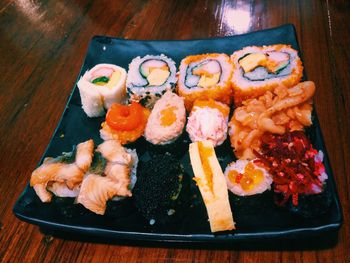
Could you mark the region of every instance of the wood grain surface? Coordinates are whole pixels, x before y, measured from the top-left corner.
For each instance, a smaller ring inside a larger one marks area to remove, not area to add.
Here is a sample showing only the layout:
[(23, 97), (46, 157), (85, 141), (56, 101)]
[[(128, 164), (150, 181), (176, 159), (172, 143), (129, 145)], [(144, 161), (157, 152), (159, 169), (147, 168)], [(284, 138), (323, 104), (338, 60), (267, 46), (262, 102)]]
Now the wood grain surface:
[[(349, 104), (350, 90), (350, 2), (346, 0), (306, 1), (276, 1), (174, 0), (124, 0), (113, 1), (73, 0), (43, 1), (37, 0), (1, 0), (0, 6), (0, 170), (0, 261), (5, 262), (215, 262), (350, 262), (350, 181), (349, 177), (350, 147), (350, 108)], [(57, 125), (80, 70), (90, 38), (95, 35), (106, 35), (130, 39), (189, 39), (233, 35), (278, 26), (289, 22), (295, 25), (309, 79), (316, 83), (317, 91), (314, 99), (343, 209), (344, 222), (335, 241), (330, 245), (315, 244), (301, 245), (296, 242), (287, 242), (282, 246), (267, 245), (233, 246), (229, 247), (196, 245), (191, 247), (185, 244), (134, 243), (124, 241), (106, 242), (97, 239), (63, 238), (43, 234), (38, 227), (18, 220), (12, 213), (12, 207), (29, 180), (32, 171), (38, 163)]]

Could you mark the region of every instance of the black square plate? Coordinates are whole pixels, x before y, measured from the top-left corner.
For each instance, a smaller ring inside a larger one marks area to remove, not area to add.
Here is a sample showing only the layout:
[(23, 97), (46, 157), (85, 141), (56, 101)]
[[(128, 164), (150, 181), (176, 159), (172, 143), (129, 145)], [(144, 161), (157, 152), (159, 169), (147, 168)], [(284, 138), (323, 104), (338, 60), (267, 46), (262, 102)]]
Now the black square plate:
[[(333, 177), (324, 145), (316, 114), (314, 112), (314, 124), (307, 132), (315, 147), (325, 153), (325, 166), (329, 177), (327, 187), (331, 204), (326, 213), (314, 218), (305, 218), (276, 207), (272, 199), (271, 191), (264, 194), (246, 198), (236, 198), (230, 192), (230, 200), (236, 224), (237, 230), (218, 234), (211, 234), (204, 205), (194, 181), (189, 179), (191, 185), (188, 197), (192, 205), (182, 212), (182, 218), (173, 224), (152, 225), (140, 215), (133, 203), (133, 198), (129, 198), (119, 202), (109, 202), (105, 216), (97, 215), (85, 209), (80, 205), (73, 204), (73, 200), (68, 198), (54, 198), (52, 202), (47, 204), (41, 202), (31, 187), (26, 187), (13, 208), (14, 214), (22, 220), (38, 225), (44, 229), (50, 229), (54, 231), (63, 231), (79, 235), (88, 235), (108, 239), (112, 238), (138, 240), (160, 241), (221, 242), (264, 240), (268, 239), (273, 240), (317, 236), (321, 234), (338, 231), (342, 222), (342, 215)], [(294, 49), (299, 50), (294, 25), (284, 25), (280, 27), (241, 35), (220, 38), (178, 41), (140, 41), (119, 39), (102, 36), (97, 36), (92, 39), (83, 65), (79, 76), (98, 63), (110, 63), (119, 65), (127, 69), (130, 62), (134, 57), (162, 53), (174, 59), (177, 65), (186, 55), (219, 52), (230, 54), (248, 45), (290, 44)], [(70, 151), (73, 145), (91, 138), (98, 144), (102, 142), (99, 136), (100, 125), (104, 118), (88, 118), (82, 110), (78, 89), (74, 87), (63, 116), (43, 157), (59, 155), (63, 152)], [(217, 150), (217, 154), (223, 168), (234, 158), (228, 141), (221, 148)], [(186, 149), (183, 156), (179, 157), (185, 168), (190, 179), (193, 175)], [(139, 155), (147, 151), (147, 143), (141, 139), (140, 143), (135, 144)]]

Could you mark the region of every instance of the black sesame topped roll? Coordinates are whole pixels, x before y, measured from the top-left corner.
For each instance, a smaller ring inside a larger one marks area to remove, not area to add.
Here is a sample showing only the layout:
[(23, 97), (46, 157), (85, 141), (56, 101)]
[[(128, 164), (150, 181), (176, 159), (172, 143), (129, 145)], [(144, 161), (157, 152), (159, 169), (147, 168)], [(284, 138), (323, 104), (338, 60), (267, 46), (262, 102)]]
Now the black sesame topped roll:
[(140, 103), (148, 108), (153, 108), (154, 103), (167, 91), (169, 90), (173, 91), (177, 80), (176, 75), (176, 69), (175, 62), (171, 59), (162, 54), (160, 55), (147, 55), (143, 57), (137, 57), (133, 59), (129, 65), (129, 68), (127, 80), (127, 92), (130, 101), (135, 101)]

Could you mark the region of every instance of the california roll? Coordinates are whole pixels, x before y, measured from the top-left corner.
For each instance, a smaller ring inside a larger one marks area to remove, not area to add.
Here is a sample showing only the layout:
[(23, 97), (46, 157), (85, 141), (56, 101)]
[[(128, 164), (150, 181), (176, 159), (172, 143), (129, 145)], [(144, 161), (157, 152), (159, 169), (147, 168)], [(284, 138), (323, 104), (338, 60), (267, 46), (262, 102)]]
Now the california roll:
[(136, 101), (149, 108), (153, 108), (155, 102), (168, 90), (174, 90), (177, 79), (175, 62), (170, 58), (162, 54), (160, 55), (147, 55), (143, 57), (137, 57), (133, 59), (129, 65), (128, 75), (126, 84), (127, 88), (127, 93), (130, 101)]
[(193, 55), (185, 58), (181, 61), (179, 72), (179, 79), (177, 87), (178, 94), (185, 98), (186, 109), (190, 111), (192, 107), (193, 103), (196, 99), (213, 99), (229, 105), (231, 102), (232, 91), (230, 82), (232, 71), (232, 65), (229, 58), (226, 54), (214, 53), (212, 54)]
[(261, 46), (250, 46), (246, 47), (241, 50), (234, 52), (231, 58), (233, 65), (233, 70), (232, 83), (234, 90), (234, 101), (236, 106), (239, 106), (246, 99), (260, 96), (266, 92), (266, 91), (274, 89), (277, 85), (283, 85), (287, 87), (291, 87), (299, 83), (302, 77), (303, 71), (302, 63), (298, 55), (298, 52), (288, 45), (278, 44), (279, 45)]

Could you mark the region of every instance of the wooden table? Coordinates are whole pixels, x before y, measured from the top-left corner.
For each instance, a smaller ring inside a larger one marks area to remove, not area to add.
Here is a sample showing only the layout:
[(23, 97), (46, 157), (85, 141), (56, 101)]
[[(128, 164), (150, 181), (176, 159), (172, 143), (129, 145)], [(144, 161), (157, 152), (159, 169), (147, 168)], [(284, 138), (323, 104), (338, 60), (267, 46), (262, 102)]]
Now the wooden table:
[[(350, 262), (350, 256), (350, 204), (349, 158), (350, 148), (350, 108), (348, 104), (350, 93), (350, 29), (349, 24), (350, 4), (347, 0), (307, 1), (160, 1), (155, 0), (107, 1), (50, 1), (2, 0), (0, 4), (0, 88), (0, 147), (0, 260), (7, 262), (77, 261), (154, 262), (237, 262), (267, 262), (272, 261), (295, 262)], [(283, 251), (276, 247), (236, 247), (228, 248), (197, 246), (189, 249), (184, 245), (117, 242), (107, 243), (91, 240), (83, 242), (42, 235), (38, 227), (18, 220), (12, 213), (12, 207), (29, 180), (31, 172), (37, 165), (57, 125), (81, 66), (91, 37), (95, 35), (106, 35), (130, 39), (191, 39), (233, 35), (277, 26), (290, 22), (295, 25), (309, 79), (317, 83), (317, 91), (314, 99), (343, 209), (344, 222), (335, 245), (330, 247), (301, 247), (294, 243)]]

